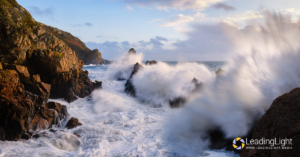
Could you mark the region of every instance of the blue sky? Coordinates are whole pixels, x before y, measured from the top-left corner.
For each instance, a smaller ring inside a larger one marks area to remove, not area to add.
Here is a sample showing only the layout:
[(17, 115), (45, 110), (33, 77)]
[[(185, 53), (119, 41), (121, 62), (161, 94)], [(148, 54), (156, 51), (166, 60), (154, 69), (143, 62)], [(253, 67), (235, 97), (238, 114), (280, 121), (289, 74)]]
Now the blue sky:
[(228, 53), (230, 53), (232, 46), (222, 29), (221, 23), (225, 23), (239, 29), (244, 28), (250, 21), (263, 19), (259, 12), (265, 8), (271, 11), (280, 12), (284, 14), (290, 14), (295, 18), (300, 12), (300, 0), (50, 0), (16, 0), (20, 4), (30, 12), (34, 18), (38, 21), (71, 33), (75, 36), (80, 38), (91, 49), (98, 48), (104, 58), (112, 60), (125, 53), (132, 47), (144, 54), (146, 60), (152, 60), (152, 59), (165, 61), (178, 60), (203, 61), (208, 60), (227, 60)]

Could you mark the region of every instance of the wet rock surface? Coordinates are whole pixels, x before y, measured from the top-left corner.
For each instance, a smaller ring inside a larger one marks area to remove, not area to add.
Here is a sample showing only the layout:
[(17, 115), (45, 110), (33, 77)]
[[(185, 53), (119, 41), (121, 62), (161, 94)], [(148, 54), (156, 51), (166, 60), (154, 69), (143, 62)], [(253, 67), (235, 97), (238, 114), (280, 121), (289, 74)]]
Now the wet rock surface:
[[(42, 82), (35, 83), (30, 81), (30, 76), (24, 77), (19, 75), (17, 71), (13, 70), (4, 69), (0, 71), (0, 130), (1, 134), (0, 136), (0, 140), (11, 140), (28, 139), (32, 136), (32, 131), (39, 129), (46, 129), (50, 128), (54, 125), (59, 125), (60, 120), (64, 119), (69, 115), (66, 107), (58, 103), (51, 102), (47, 102), (49, 97), (50, 91), (51, 86)], [(27, 84), (30, 84), (30, 88), (26, 88), (26, 85), (22, 84), (25, 80)]]
[(68, 121), (68, 122), (66, 126), (67, 129), (71, 129), (77, 127), (77, 126), (81, 126), (82, 124), (78, 121), (79, 120), (73, 117)]
[(139, 69), (143, 68), (143, 66), (141, 64), (137, 63), (136, 63), (133, 68), (129, 79), (127, 81), (125, 85), (125, 87), (124, 91), (129, 95), (133, 97), (135, 97), (136, 96), (135, 89), (132, 83), (132, 80), (131, 80), (134, 75), (139, 71)]
[[(268, 139), (283, 139), (287, 138), (288, 139), (292, 139), (292, 145), (286, 143), (285, 147), (292, 147), (292, 149), (243, 149), (241, 153), (241, 157), (281, 157), (298, 156), (299, 152), (300, 142), (300, 130), (299, 126), (300, 118), (299, 114), (300, 112), (300, 88), (295, 88), (295, 89), (279, 97), (274, 100), (271, 106), (267, 111), (260, 119), (256, 125), (252, 135), (252, 140), (259, 140), (263, 138)], [(268, 147), (271, 145), (246, 145), (246, 147), (256, 147), (260, 146), (262, 147), (266, 146)], [(278, 148), (278, 145), (274, 146)]]

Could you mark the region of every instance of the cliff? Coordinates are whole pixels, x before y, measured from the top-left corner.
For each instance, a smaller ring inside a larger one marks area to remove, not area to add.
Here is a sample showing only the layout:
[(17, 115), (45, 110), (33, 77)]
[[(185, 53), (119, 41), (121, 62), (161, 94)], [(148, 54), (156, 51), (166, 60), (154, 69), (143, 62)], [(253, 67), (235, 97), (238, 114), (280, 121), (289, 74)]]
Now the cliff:
[(101, 53), (97, 50), (99, 49), (91, 50), (81, 41), (81, 40), (69, 33), (53, 27), (42, 24), (41, 23), (41, 27), (54, 35), (66, 43), (71, 49), (75, 51), (76, 54), (80, 60), (83, 60), (84, 64), (106, 64), (110, 63), (110, 61), (103, 59)]
[(48, 102), (48, 98), (63, 98), (69, 102), (76, 100), (78, 96), (82, 98), (87, 96), (96, 88), (101, 87), (101, 82), (91, 82), (88, 76), (88, 72), (82, 70), (83, 65), (83, 61), (79, 59), (75, 52), (61, 39), (48, 30), (45, 25), (36, 22), (28, 12), (14, 0), (1, 0), (0, 3), (0, 140), (13, 140), (26, 139), (30, 138), (34, 130), (39, 129), (46, 129), (50, 128), (54, 125), (60, 125), (59, 121), (68, 116), (67, 108), (59, 103)]

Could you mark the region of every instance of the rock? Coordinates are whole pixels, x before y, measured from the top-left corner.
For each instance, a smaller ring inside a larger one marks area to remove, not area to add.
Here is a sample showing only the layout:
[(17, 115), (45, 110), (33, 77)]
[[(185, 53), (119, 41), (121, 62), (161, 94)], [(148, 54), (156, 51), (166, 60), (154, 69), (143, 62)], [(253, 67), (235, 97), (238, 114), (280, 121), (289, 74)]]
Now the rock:
[[(60, 121), (69, 115), (66, 107), (58, 103), (51, 102), (47, 102), (51, 92), (63, 91), (57, 95), (53, 96), (65, 98), (66, 93), (74, 97), (78, 96), (83, 97), (89, 95), (96, 86), (98, 87), (102, 84), (98, 82), (93, 84), (88, 77), (88, 72), (82, 71), (83, 63), (69, 46), (59, 37), (55, 35), (50, 31), (44, 28), (47, 26), (37, 22), (33, 19), (28, 11), (18, 4), (16, 0), (1, 0), (0, 5), (0, 59), (1, 63), (0, 72), (0, 140), (11, 140), (28, 139), (32, 136), (32, 132), (38, 129), (48, 129), (55, 125), (60, 126)], [(53, 90), (50, 84), (53, 84)]]
[(88, 71), (79, 71), (75, 70), (71, 72), (65, 72), (61, 73), (54, 78), (51, 85), (52, 86), (51, 93), (50, 97), (55, 99), (56, 98), (64, 98), (67, 102), (71, 102), (75, 100), (77, 100), (77, 96), (81, 98), (83, 98), (87, 96), (97, 87), (99, 87), (100, 83), (92, 83), (88, 77)]
[(74, 128), (78, 126), (79, 126), (83, 125), (78, 121), (79, 120), (73, 117), (68, 121), (68, 122), (66, 126), (66, 128), (70, 129)]
[(127, 81), (125, 85), (125, 87), (124, 91), (129, 95), (133, 97), (137, 96), (136, 95), (134, 87), (131, 81), (131, 79), (139, 70), (140, 69), (144, 67), (140, 64), (138, 63), (136, 63), (133, 68), (129, 79)]
[[(48, 99), (50, 92), (51, 85), (41, 82), (37, 83), (27, 82), (31, 86), (26, 85), (24, 86), (21, 81), (21, 77), (16, 70), (1, 70), (0, 73), (0, 131), (1, 133), (0, 140), (10, 140), (29, 139), (31, 136), (31, 130), (42, 129), (47, 129), (52, 127), (52, 125), (59, 125), (59, 121), (65, 118), (68, 114), (66, 107), (58, 103), (46, 103)], [(20, 75), (24, 74), (22, 71)]]
[[(284, 149), (243, 149), (241, 153), (241, 157), (282, 157), (295, 156), (299, 156), (299, 152), (300, 142), (300, 129), (299, 125), (300, 119), (299, 112), (300, 114), (300, 88), (296, 88), (291, 91), (279, 97), (274, 100), (271, 106), (262, 117), (261, 117), (256, 125), (252, 135), (252, 140), (258, 140), (263, 138), (268, 139), (272, 139), (276, 138), (277, 139), (292, 139), (292, 145), (287, 144), (286, 147), (291, 147), (293, 148), (288, 150)], [(265, 146), (264, 145), (246, 145), (246, 148), (249, 147)]]
[(2, 63), (0, 61), (0, 70), (3, 70)]
[(75, 133), (73, 134), (79, 138), (81, 137), (79, 134)]
[[(13, 98), (2, 95), (0, 95), (0, 112), (1, 110), (0, 119), (0, 130), (4, 130), (3, 134), (0, 138), (0, 140), (18, 140), (22, 138), (29, 139), (28, 133), (29, 135), (30, 130), (43, 129), (47, 129), (52, 127), (52, 125), (59, 125), (59, 120), (64, 117), (68, 116), (67, 112), (65, 106), (60, 108), (65, 108), (60, 110), (54, 109), (50, 109), (46, 107), (40, 107), (36, 105), (29, 99), (25, 99), (21, 97), (17, 97)], [(63, 105), (58, 104), (61, 106)]]
[(102, 88), (102, 81), (95, 81), (93, 84), (93, 85), (95, 89)]
[(172, 100), (169, 100), (169, 105), (170, 103), (171, 108), (177, 108), (181, 107), (186, 103), (186, 99), (182, 97), (179, 97)]
[(20, 81), (19, 76), (17, 72), (13, 70), (1, 70), (0, 73), (0, 95), (13, 96), (17, 96), (25, 94), (24, 86)]
[(27, 68), (23, 66), (15, 65), (15, 69), (18, 73), (21, 78), (21, 79), (25, 79), (30, 77), (30, 75)]
[(158, 63), (154, 60), (150, 61), (147, 60), (145, 64), (148, 65), (153, 65)]
[(32, 75), (31, 77), (31, 81), (35, 83), (37, 83), (41, 82), (41, 80), (39, 74), (35, 75)]
[(136, 50), (133, 48), (131, 48), (128, 53), (129, 54), (136, 54)]

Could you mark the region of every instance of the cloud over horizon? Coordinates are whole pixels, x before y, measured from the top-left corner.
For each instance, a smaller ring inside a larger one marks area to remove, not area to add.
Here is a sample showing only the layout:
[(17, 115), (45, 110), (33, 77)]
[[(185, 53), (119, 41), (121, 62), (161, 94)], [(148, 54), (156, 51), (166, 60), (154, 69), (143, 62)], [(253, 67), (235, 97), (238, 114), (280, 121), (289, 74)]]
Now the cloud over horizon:
[(230, 40), (226, 34), (224, 33), (223, 28), (236, 28), (223, 23), (217, 24), (194, 24), (191, 31), (187, 33), (188, 39), (184, 40), (176, 41), (170, 44), (175, 48), (170, 49), (163, 47), (165, 46), (164, 42), (172, 42), (166, 38), (158, 36), (149, 39), (149, 41), (145, 41), (143, 40), (133, 44), (131, 44), (127, 41), (121, 42), (107, 42), (101, 43), (87, 42), (86, 45), (90, 48), (94, 49), (97, 48), (102, 54), (104, 58), (113, 59), (116, 57), (128, 52), (129, 48), (133, 47), (139, 52), (144, 53), (146, 61), (147, 60), (176, 61), (178, 60), (185, 61), (203, 61), (226, 60), (230, 53), (233, 48)]

